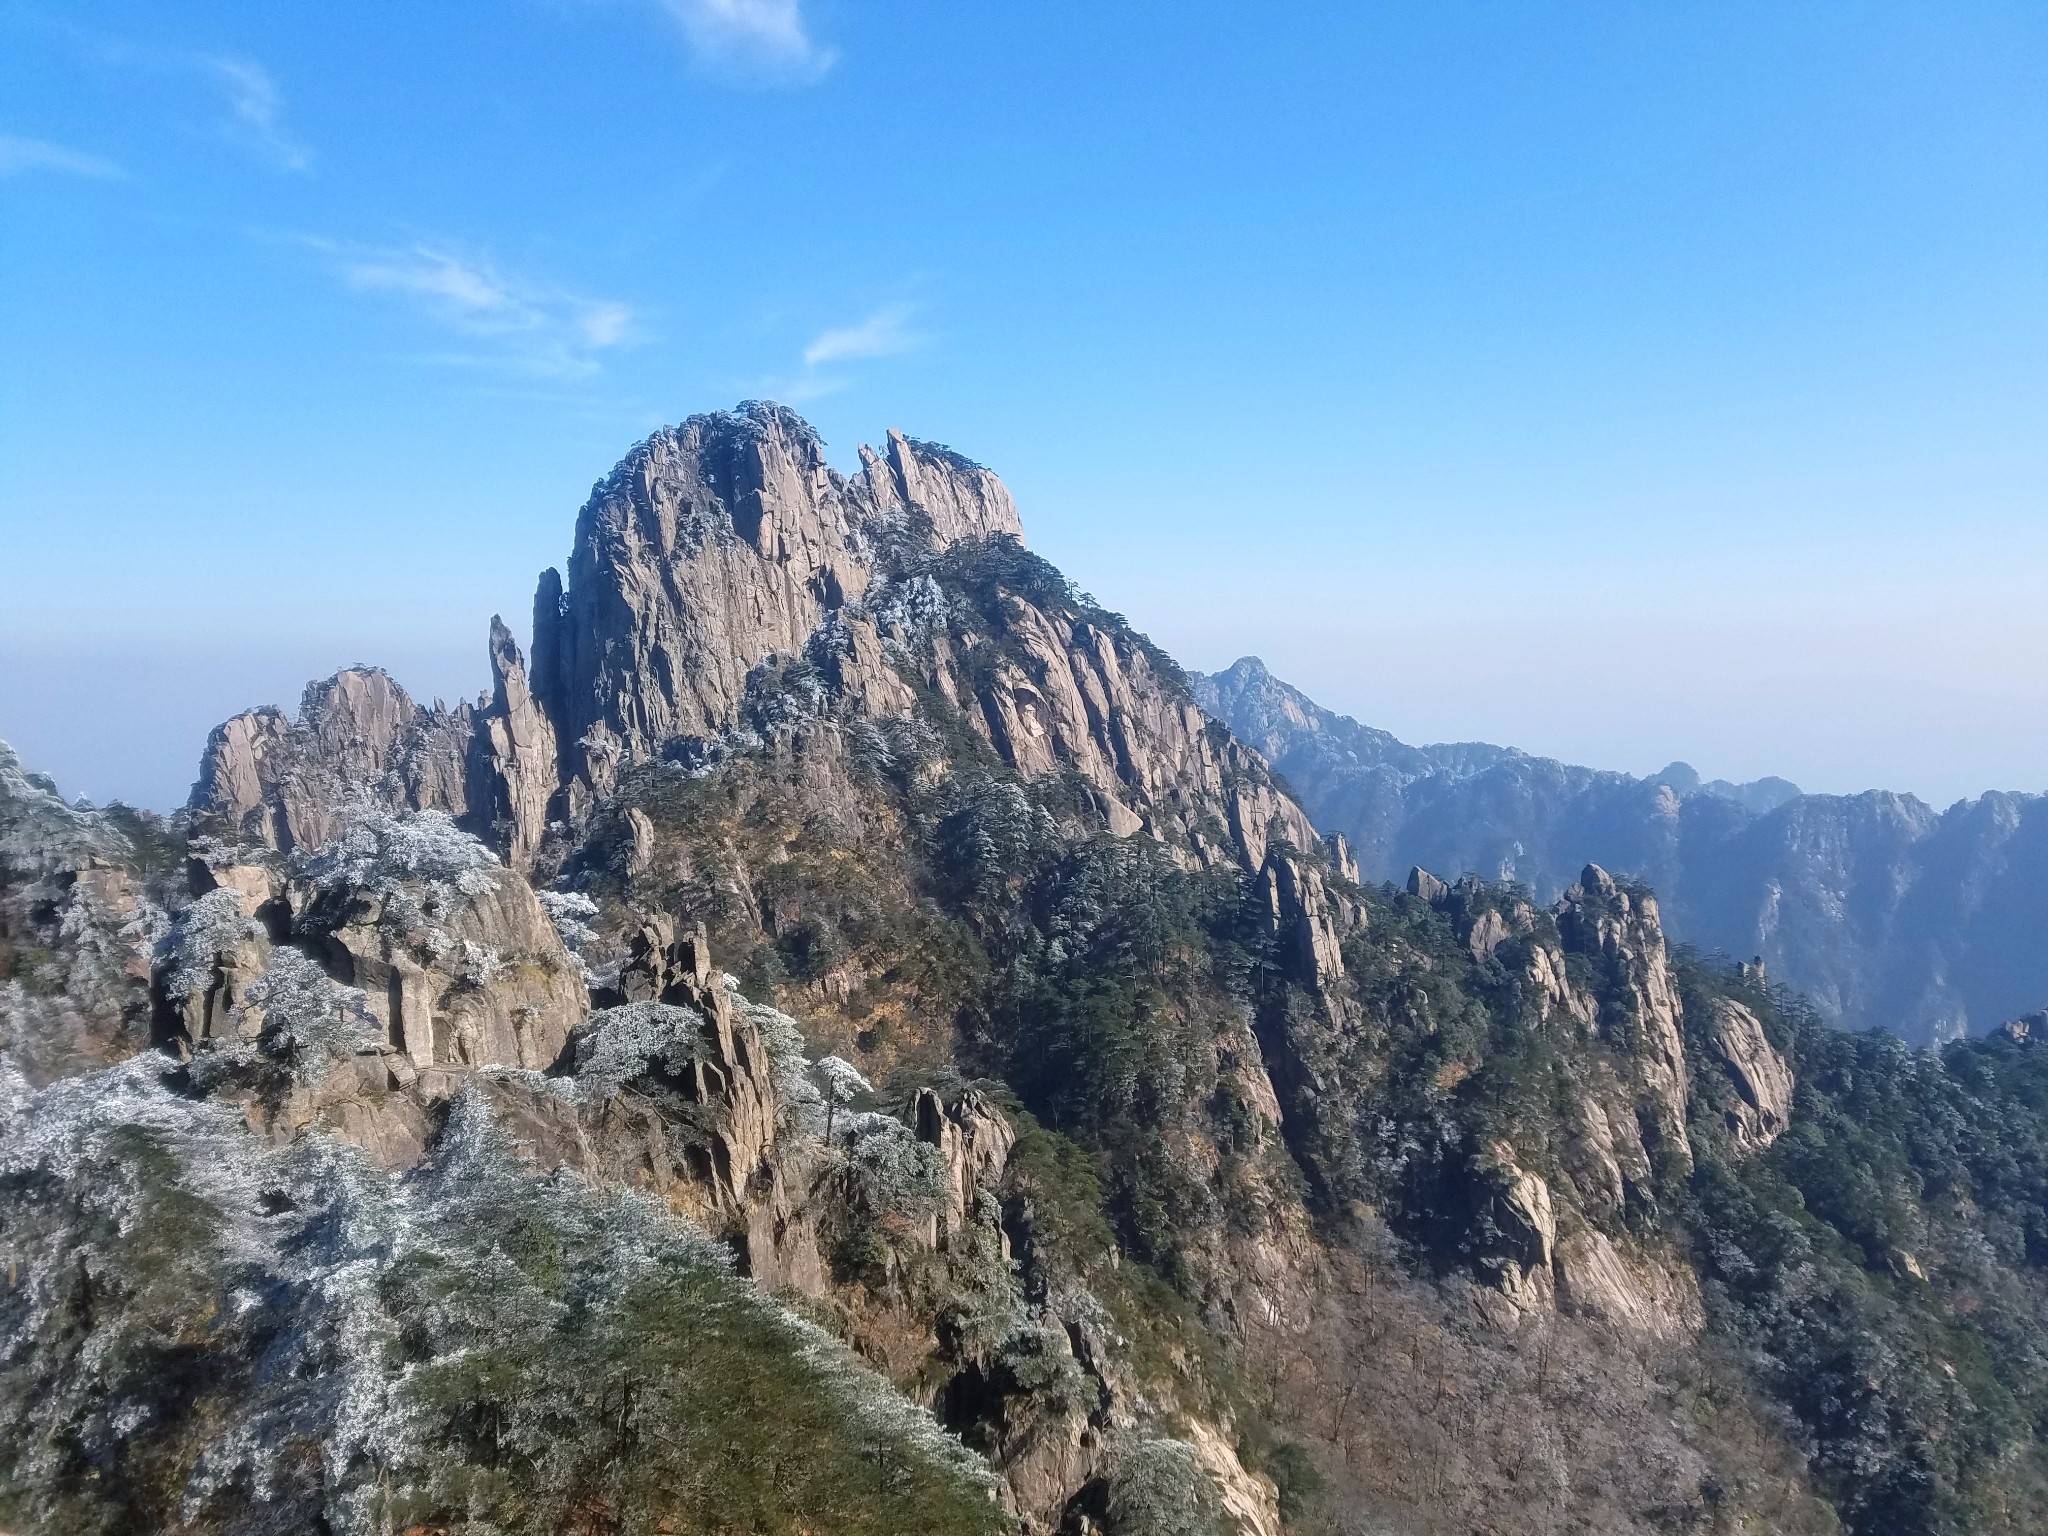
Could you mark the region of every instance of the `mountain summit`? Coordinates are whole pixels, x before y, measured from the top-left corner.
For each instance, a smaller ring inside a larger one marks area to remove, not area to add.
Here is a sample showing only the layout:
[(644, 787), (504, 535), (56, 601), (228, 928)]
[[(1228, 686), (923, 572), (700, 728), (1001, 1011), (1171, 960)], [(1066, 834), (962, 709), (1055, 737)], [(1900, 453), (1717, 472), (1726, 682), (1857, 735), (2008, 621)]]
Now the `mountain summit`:
[[(1418, 865), (1381, 885), (1343, 834), (1322, 835), (1258, 749), (1202, 709), (1203, 683), (1025, 547), (1010, 496), (985, 468), (897, 433), (843, 478), (796, 415), (758, 402), (656, 432), (594, 488), (565, 568), (541, 577), (531, 657), (492, 620), (489, 692), (449, 709), (357, 667), (216, 729), (183, 817), (68, 806), (0, 749), (0, 1521), (21, 1528), (239, 1536), (275, 1530), (1248, 1536), (1363, 1530), (1942, 1532), (2026, 1529), (2041, 1492), (2048, 1127), (2036, 1019), (1933, 1056), (1828, 1030), (1797, 996), (1669, 944), (1657, 893), (1592, 861), (1547, 890)], [(1538, 762), (1495, 748), (1406, 749), (1238, 668), (1249, 733), (1284, 748), (1296, 728), (1376, 783), (1476, 782)]]

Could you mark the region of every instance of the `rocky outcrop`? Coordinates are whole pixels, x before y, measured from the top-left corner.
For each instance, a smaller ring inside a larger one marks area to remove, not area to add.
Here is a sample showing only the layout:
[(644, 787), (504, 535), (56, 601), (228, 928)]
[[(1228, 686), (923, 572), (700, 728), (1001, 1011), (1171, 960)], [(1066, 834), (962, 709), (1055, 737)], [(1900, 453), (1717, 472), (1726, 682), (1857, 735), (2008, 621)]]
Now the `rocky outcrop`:
[(1562, 1162), (1581, 1210), (1594, 1219), (1616, 1225), (1630, 1209), (1653, 1206), (1653, 1169), (1642, 1139), (1631, 1092), (1609, 1064), (1601, 1063), (1582, 1084), (1573, 1105)]
[(1715, 998), (1707, 1023), (1707, 1038), (1734, 1091), (1727, 1099), (1723, 1115), (1731, 1136), (1742, 1151), (1753, 1152), (1766, 1148), (1790, 1126), (1794, 1081), (1790, 1066), (1771, 1044), (1758, 1018), (1750, 1009), (1728, 998)]
[(206, 827), (288, 851), (323, 844), (353, 801), (451, 812), (521, 872), (532, 867), (553, 819), (574, 828), (628, 767), (823, 710), (844, 719), (899, 719), (938, 700), (1027, 779), (1061, 775), (1080, 788), (1110, 833), (1157, 837), (1193, 865), (1236, 867), (1260, 881), (1271, 927), (1297, 980), (1324, 989), (1343, 976), (1342, 939), (1357, 909), (1328, 884), (1357, 874), (1347, 847), (1327, 844), (1257, 756), (1201, 714), (1173, 666), (1118, 619), (1093, 608), (1022, 551), (1016, 508), (999, 478), (955, 453), (893, 432), (850, 479), (829, 468), (814, 430), (782, 407), (751, 401), (734, 412), (698, 416), (646, 439), (599, 484), (580, 513), (566, 581), (550, 570), (537, 589), (530, 669), (502, 621), (492, 621), (492, 695), (474, 708), (420, 710), (384, 673), (352, 669), (310, 689), (296, 723), (269, 709), (238, 716), (215, 732), (192, 804)]
[(249, 1006), (250, 988), (272, 968), (276, 949), (288, 947), (314, 960), (337, 984), (358, 990), (374, 1031), (363, 1050), (401, 1055), (413, 1071), (498, 1065), (538, 1070), (552, 1065), (589, 1008), (580, 972), (525, 881), (444, 822), (424, 824), (470, 860), (455, 876), (380, 865), (381, 843), (413, 837), (406, 823), (375, 817), (354, 824), (373, 846), (362, 861), (293, 862), (226, 850), (190, 861), (195, 900), (182, 916), (159, 969), (159, 1036), (186, 1053), (254, 1038), (264, 1026), (263, 1009)]
[(737, 724), (749, 672), (771, 654), (800, 652), (827, 612), (866, 591), (873, 557), (845, 482), (825, 464), (819, 439), (798, 417), (777, 407), (757, 405), (689, 420), (646, 439), (600, 483), (579, 515), (566, 585), (543, 576), (542, 597), (562, 586), (560, 613), (536, 625), (535, 676), (549, 681), (542, 703), (556, 723), (578, 808), (610, 789), (621, 767), (655, 757), (674, 738), (715, 736)]
[(1627, 1053), (1642, 1089), (1636, 1111), (1652, 1151), (1669, 1158), (1675, 1168), (1689, 1171), (1693, 1160), (1686, 1132), (1688, 1073), (1681, 1022), (1682, 1011), (1655, 898), (1640, 888), (1624, 888), (1600, 867), (1589, 865), (1555, 908), (1556, 923), (1568, 947), (1601, 962), (1608, 982), (1598, 1003), (1595, 1028)]
[(321, 846), (338, 830), (349, 806), (366, 798), (390, 808), (439, 809), (461, 818), (467, 811), (467, 769), (475, 716), (470, 706), (422, 708), (380, 668), (350, 668), (306, 688), (296, 722), (269, 706), (238, 715), (213, 730), (190, 801), (198, 827), (233, 840), (254, 840), (285, 852)]
[(1269, 854), (1259, 877), (1259, 896), (1271, 930), (1281, 941), (1281, 954), (1292, 976), (1305, 986), (1319, 991), (1331, 988), (1345, 976), (1342, 938), (1361, 921), (1358, 906), (1335, 892), (1321, 870), (1308, 861), (1277, 848)]
[[(627, 1139), (627, 1146), (650, 1148), (635, 1169), (591, 1169), (613, 1182), (647, 1182), (711, 1228), (734, 1231), (749, 1272), (771, 1288), (787, 1286), (818, 1296), (826, 1284), (813, 1232), (791, 1169), (777, 1151), (787, 1111), (775, 1083), (774, 1046), (763, 1036), (759, 1013), (733, 992), (714, 963), (702, 923), (679, 932), (673, 921), (657, 913), (646, 918), (630, 938), (616, 988), (600, 989), (594, 1001), (613, 1007), (649, 1002), (692, 1011), (699, 1037), (682, 1069), (664, 1075), (662, 1085), (692, 1105), (703, 1124), (703, 1138), (670, 1150), (674, 1138), (654, 1122)], [(590, 1137), (575, 1141), (579, 1154), (589, 1156)], [(610, 1117), (622, 1113), (615, 1102), (600, 1111)]]
[(1598, 1024), (1599, 1002), (1572, 981), (1561, 950), (1540, 943), (1532, 948), (1527, 974), (1540, 1016), (1546, 1022), (1562, 1020), (1590, 1033)]
[(158, 964), (159, 1036), (186, 1052), (255, 1036), (261, 1016), (246, 1016), (243, 1007), (248, 992), (267, 970), (274, 947), (270, 930), (256, 916), (288, 917), (282, 868), (265, 860), (201, 856), (187, 862), (194, 901), (180, 913), (169, 948)]
[(1407, 886), (1409, 894), (1427, 902), (1448, 916), (1458, 937), (1477, 964), (1490, 960), (1508, 939), (1529, 934), (1535, 926), (1536, 910), (1524, 899), (1466, 875), (1449, 885), (1418, 865), (1409, 871)]
[[(1002, 1113), (979, 1090), (967, 1089), (949, 1106), (932, 1089), (919, 1089), (912, 1106), (912, 1123), (919, 1139), (937, 1148), (947, 1169), (941, 1209), (934, 1215), (929, 1240), (943, 1250), (968, 1222), (982, 1193), (993, 1194), (1000, 1190), (1016, 1133)], [(1002, 1244), (1007, 1257), (1007, 1237)]]
[(1598, 1228), (1581, 1228), (1560, 1239), (1556, 1253), (1556, 1283), (1559, 1305), (1569, 1313), (1598, 1320), (1638, 1339), (1668, 1345), (1687, 1339), (1703, 1328), (1705, 1320), (1696, 1279), (1683, 1267), (1628, 1256)]
[(572, 813), (609, 789), (621, 767), (654, 757), (673, 739), (715, 736), (738, 725), (749, 673), (770, 655), (801, 653), (827, 616), (866, 593), (891, 540), (940, 548), (963, 539), (1022, 535), (1008, 493), (991, 473), (951, 453), (890, 433), (885, 454), (864, 453), (864, 470), (849, 480), (827, 466), (817, 434), (792, 411), (751, 401), (734, 412), (698, 416), (648, 438), (600, 483), (579, 517), (566, 585), (553, 573), (543, 576), (536, 611), (534, 673), (541, 702), (558, 729)]
[(757, 1025), (739, 1012), (720, 972), (712, 965), (707, 937), (701, 924), (678, 938), (668, 919), (656, 915), (642, 924), (621, 974), (620, 991), (625, 1002), (652, 1001), (695, 1009), (705, 1021), (704, 1050), (691, 1058), (686, 1074), (688, 1096), (715, 1111), (717, 1123), (702, 1171), (722, 1209), (743, 1214), (749, 1205), (749, 1194), (772, 1161), (779, 1112), (770, 1067), (770, 1054)]
[(403, 1051), (416, 1067), (508, 1065), (539, 1071), (553, 1064), (589, 1005), (582, 979), (526, 882), (511, 870), (498, 869), (422, 922), (414, 891), (294, 890), (293, 940), (318, 951), (344, 984), (361, 988), (390, 1045)]
[[(1615, 1048), (1627, 1079), (1605, 1065), (1585, 1088), (1570, 1155), (1591, 1199), (1599, 1208), (1619, 1210), (1626, 1190), (1648, 1193), (1650, 1151), (1669, 1158), (1675, 1170), (1690, 1170), (1692, 1157), (1687, 1134), (1689, 1079), (1680, 999), (1655, 898), (1639, 887), (1622, 885), (1597, 866), (1587, 866), (1576, 884), (1547, 912), (1556, 938), (1538, 922), (1538, 911), (1518, 895), (1467, 876), (1450, 885), (1417, 865), (1409, 872), (1408, 891), (1444, 914), (1475, 964), (1494, 960), (1511, 940), (1526, 939), (1521, 977), (1541, 1023), (1598, 1038)], [(1569, 957), (1593, 963), (1598, 984), (1575, 979)]]
[(163, 877), (150, 872), (137, 838), (168, 836), (168, 830), (146, 813), (130, 813), (127, 831), (108, 812), (66, 803), (48, 780), (26, 772), (12, 749), (0, 741), (0, 1050), (31, 1083), (39, 1085), (125, 1057), (148, 1041), (150, 956), (165, 927)]
[[(1592, 865), (1548, 912), (1537, 909), (1514, 887), (1489, 885), (1467, 876), (1449, 884), (1417, 865), (1409, 872), (1408, 893), (1437, 910), (1474, 967), (1507, 966), (1516, 983), (1523, 1026), (1557, 1036), (1557, 1119), (1543, 1131), (1548, 1178), (1522, 1167), (1511, 1144), (1497, 1139), (1473, 1157), (1455, 1201), (1469, 1210), (1468, 1224), (1450, 1240), (1500, 1300), (1481, 1307), (1496, 1322), (1510, 1323), (1555, 1303), (1644, 1339), (1673, 1340), (1699, 1328), (1698, 1307), (1663, 1264), (1626, 1236), (1639, 1215), (1658, 1209), (1657, 1190), (1692, 1170), (1689, 1118), (1693, 1074), (1686, 1057), (1685, 1016), (1654, 898)], [(1738, 1093), (1737, 1077), (1754, 1074), (1751, 1090), (1773, 1103), (1788, 1102), (1789, 1082), (1753, 1015), (1739, 1011), (1713, 1027), (1744, 1066), (1727, 1073), (1731, 1126), (1755, 1111)]]
[(1556, 1219), (1549, 1187), (1543, 1178), (1516, 1165), (1514, 1148), (1497, 1142), (1476, 1159), (1473, 1174), (1478, 1193), (1476, 1267), (1515, 1307), (1526, 1312), (1547, 1307), (1554, 1295), (1553, 1262), (1556, 1239)]
[[(1104, 825), (1119, 836), (1144, 832), (1187, 850), (1199, 862), (1233, 861), (1258, 874), (1273, 839), (1329, 857), (1305, 814), (1275, 787), (1263, 761), (1209, 723), (1149, 647), (1114, 620), (1047, 586), (1048, 576), (1019, 552), (974, 568), (972, 551), (1020, 538), (1014, 504), (994, 474), (954, 454), (894, 433), (850, 480), (829, 469), (814, 431), (783, 408), (751, 402), (736, 412), (695, 417), (644, 442), (596, 490), (580, 517), (566, 585), (550, 573), (537, 596), (532, 688), (561, 745), (565, 814), (575, 817), (629, 765), (787, 712), (780, 698), (861, 718), (902, 717), (920, 707), (913, 681), (946, 703), (1026, 778), (1071, 773), (1088, 787)], [(791, 659), (805, 658), (829, 689), (829, 700), (803, 702)], [(958, 547), (971, 565), (955, 568), (942, 558)]]
[(1247, 1470), (1235, 1449), (1214, 1426), (1197, 1421), (1189, 1425), (1189, 1439), (1201, 1467), (1215, 1485), (1224, 1512), (1243, 1536), (1283, 1536), (1278, 1491), (1271, 1478)]
[(921, 519), (930, 523), (930, 537), (940, 545), (999, 536), (1022, 538), (1022, 526), (1007, 488), (993, 472), (942, 446), (915, 440), (891, 429), (881, 454), (863, 445), (859, 453), (864, 468), (855, 483), (854, 494), (882, 515)]

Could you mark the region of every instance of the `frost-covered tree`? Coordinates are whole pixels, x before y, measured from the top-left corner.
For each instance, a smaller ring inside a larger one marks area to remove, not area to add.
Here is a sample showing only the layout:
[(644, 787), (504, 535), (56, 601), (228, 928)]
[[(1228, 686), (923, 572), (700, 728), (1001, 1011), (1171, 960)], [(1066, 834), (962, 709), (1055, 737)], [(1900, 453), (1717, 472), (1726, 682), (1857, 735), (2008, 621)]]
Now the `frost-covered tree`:
[(913, 1217), (927, 1216), (937, 1209), (943, 1195), (947, 1169), (937, 1148), (916, 1138), (910, 1128), (893, 1116), (876, 1113), (853, 1113), (845, 1117), (847, 1165), (857, 1197), (869, 1210)]
[(379, 1024), (360, 989), (344, 986), (330, 978), (317, 962), (292, 948), (281, 948), (273, 953), (263, 975), (249, 987), (241, 1008), (260, 1010), (261, 1022), (256, 1047), (304, 1081), (316, 1082), (323, 1078), (336, 1058), (348, 1056), (375, 1035)]
[(605, 953), (610, 947), (594, 924), (600, 913), (597, 903), (582, 892), (536, 891), (538, 901), (589, 986), (612, 986), (616, 984), (620, 959), (617, 953)]
[(573, 949), (597, 941), (598, 935), (591, 923), (599, 914), (599, 908), (592, 899), (580, 892), (562, 892), (543, 890), (536, 893), (537, 899), (565, 944)]
[(1170, 1438), (1138, 1436), (1124, 1442), (1111, 1459), (1108, 1471), (1107, 1530), (1110, 1536), (1229, 1536), (1234, 1527), (1226, 1518), (1215, 1486), (1191, 1445)]
[(194, 900), (177, 917), (163, 944), (169, 966), (164, 975), (168, 990), (174, 997), (210, 986), (219, 955), (230, 950), (258, 930), (242, 911), (239, 896), (232, 890), (217, 887)]
[(575, 1075), (581, 1093), (591, 1101), (611, 1097), (653, 1068), (679, 1076), (691, 1062), (705, 1055), (707, 1022), (694, 1008), (642, 1001), (597, 1011), (578, 1032), (573, 1046)]
[(781, 1129), (798, 1137), (815, 1137), (822, 1134), (826, 1119), (823, 1093), (815, 1077), (801, 1030), (794, 1018), (774, 1008), (748, 1001), (740, 992), (738, 980), (727, 973), (723, 979), (736, 1013), (756, 1028), (768, 1053), (771, 1079), (784, 1122)]
[(477, 838), (462, 830), (448, 814), (438, 810), (392, 813), (367, 801), (349, 808), (342, 831), (318, 849), (297, 854), (292, 862), (295, 874), (317, 892), (375, 899), (383, 904), (385, 920), (402, 928), (438, 931), (460, 900), (481, 896), (491, 889), (501, 867), (495, 854)]
[(837, 1055), (828, 1055), (815, 1062), (813, 1069), (823, 1097), (826, 1114), (825, 1136), (828, 1142), (832, 1141), (834, 1117), (838, 1107), (852, 1102), (859, 1096), (872, 1093), (872, 1085), (853, 1065)]

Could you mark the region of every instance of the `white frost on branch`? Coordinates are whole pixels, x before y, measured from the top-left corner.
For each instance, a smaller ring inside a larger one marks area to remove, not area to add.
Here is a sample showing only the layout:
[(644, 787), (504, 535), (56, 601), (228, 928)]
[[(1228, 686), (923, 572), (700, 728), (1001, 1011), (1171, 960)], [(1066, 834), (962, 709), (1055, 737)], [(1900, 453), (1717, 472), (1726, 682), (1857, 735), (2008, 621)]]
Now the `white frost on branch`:
[(706, 1055), (706, 1022), (696, 1010), (682, 1006), (643, 1001), (598, 1011), (578, 1033), (574, 1047), (575, 1079), (581, 1099), (595, 1103), (612, 1097), (656, 1065), (670, 1074), (680, 1075), (691, 1062)]
[(566, 946), (573, 951), (581, 946), (597, 942), (599, 934), (591, 924), (599, 915), (599, 908), (591, 898), (580, 892), (563, 892), (543, 890), (536, 892), (537, 900)]
[(445, 919), (459, 898), (476, 898), (492, 890), (500, 864), (495, 854), (477, 838), (461, 830), (447, 813), (435, 809), (394, 814), (365, 801), (350, 808), (342, 832), (312, 853), (294, 858), (295, 873), (320, 892), (360, 892), (404, 908), (407, 916), (416, 902), (419, 916), (434, 923)]
[(198, 897), (180, 913), (164, 942), (169, 962), (165, 987), (173, 998), (211, 986), (218, 957), (260, 931), (243, 913), (238, 895), (223, 886)]
[(335, 982), (316, 962), (295, 949), (282, 948), (274, 952), (263, 975), (250, 987), (235, 1012), (261, 1015), (256, 1045), (264, 1054), (285, 1064), (298, 1078), (309, 1083), (321, 1081), (337, 1059), (345, 1058), (375, 1038), (381, 1028), (362, 991)]
[[(795, 1317), (736, 1274), (724, 1249), (662, 1205), (637, 1193), (602, 1194), (569, 1173), (543, 1174), (524, 1159), (473, 1082), (456, 1097), (433, 1155), (409, 1174), (382, 1174), (362, 1154), (315, 1131), (276, 1151), (249, 1132), (237, 1108), (169, 1091), (163, 1058), (151, 1054), (35, 1091), (0, 1054), (0, 1217), (20, 1279), (8, 1294), (5, 1360), (42, 1428), (12, 1465), (11, 1501), (31, 1527), (54, 1522), (76, 1499), (71, 1459), (143, 1434), (197, 1436), (180, 1516), (195, 1522), (221, 1497), (266, 1512), (266, 1529), (385, 1530), (393, 1508), (444, 1506), (475, 1479), (459, 1416), (487, 1409), (497, 1455), (532, 1469), (543, 1500), (616, 1424), (577, 1376), (589, 1349), (626, 1349), (649, 1325), (688, 1337), (753, 1336), (778, 1351), (781, 1370), (830, 1407), (842, 1435), (889, 1458), (905, 1457), (994, 1495), (987, 1466), (816, 1327)], [(204, 1417), (172, 1426), (159, 1416), (186, 1412), (141, 1364), (171, 1338), (203, 1338), (216, 1383)], [(95, 1322), (81, 1346), (76, 1330), (76, 1285), (94, 1276)], [(528, 1511), (540, 1528), (567, 1523), (567, 1508)], [(665, 1407), (691, 1430), (687, 1395)]]

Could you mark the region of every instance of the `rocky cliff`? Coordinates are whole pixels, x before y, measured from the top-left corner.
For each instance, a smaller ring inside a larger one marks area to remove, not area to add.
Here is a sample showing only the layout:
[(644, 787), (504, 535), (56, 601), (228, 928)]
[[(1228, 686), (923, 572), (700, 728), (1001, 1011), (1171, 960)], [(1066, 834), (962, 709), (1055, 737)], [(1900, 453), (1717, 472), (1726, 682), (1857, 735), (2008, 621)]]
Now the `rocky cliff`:
[(1919, 1044), (1983, 1032), (2048, 1000), (2048, 959), (2025, 935), (2033, 916), (2048, 912), (2048, 798), (1994, 793), (1938, 812), (1911, 796), (1878, 791), (1852, 796), (1805, 795), (1783, 779), (1704, 783), (1683, 763), (1648, 778), (1582, 768), (1483, 743), (1414, 747), (1321, 708), (1248, 657), (1224, 672), (1194, 679), (1198, 698), (1281, 770), (1319, 826), (1350, 839), (1368, 880), (1398, 879), (1411, 864), (1522, 882), (1547, 900), (1589, 859), (1656, 888), (1675, 936), (1702, 947), (1758, 958), (1845, 1028), (1883, 1027)]
[(1658, 895), (1596, 863), (1543, 891), (1417, 866), (1399, 888), (1372, 883), (1382, 844), (1321, 836), (1261, 752), (1210, 716), (1173, 660), (1027, 550), (1001, 482), (958, 454), (894, 434), (841, 477), (799, 417), (758, 402), (655, 433), (599, 484), (579, 517), (566, 577), (542, 576), (530, 658), (493, 622), (488, 693), (455, 708), (419, 706), (380, 671), (353, 669), (214, 733), (188, 815), (176, 824), (69, 805), (0, 758), (0, 923), (10, 1061), (0, 1085), (0, 1517), (32, 1528), (988, 1531), (1087, 1536), (1343, 1531), (2020, 1530), (2040, 1481), (2041, 1121), (2026, 1030), (1934, 1059), (1830, 1033), (1753, 970), (1724, 972), (1667, 943)]
[(949, 451), (890, 433), (885, 454), (863, 449), (863, 471), (849, 480), (827, 467), (817, 435), (799, 417), (779, 407), (751, 402), (735, 412), (696, 417), (641, 444), (595, 489), (578, 518), (566, 588), (554, 571), (543, 576), (536, 600), (534, 676), (538, 699), (559, 726), (565, 780), (580, 803), (609, 789), (621, 768), (655, 757), (673, 740), (716, 736), (736, 726), (749, 672), (771, 654), (801, 652), (829, 615), (864, 597), (900, 547), (943, 549), (963, 540), (1022, 536), (1010, 496), (994, 476)]

